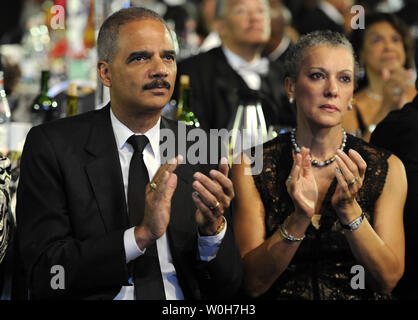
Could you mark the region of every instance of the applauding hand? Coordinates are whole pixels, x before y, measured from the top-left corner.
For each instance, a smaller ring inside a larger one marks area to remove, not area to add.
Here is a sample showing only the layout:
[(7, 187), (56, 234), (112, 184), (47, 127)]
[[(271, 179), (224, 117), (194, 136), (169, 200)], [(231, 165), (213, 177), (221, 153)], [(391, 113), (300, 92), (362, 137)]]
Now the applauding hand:
[(228, 177), (228, 173), (229, 169), (227, 160), (226, 158), (222, 158), (219, 165), (219, 170), (211, 170), (208, 177), (201, 173), (197, 172), (194, 175), (195, 180), (192, 187), (196, 190), (193, 194), (193, 199), (197, 208), (196, 215), (196, 219), (199, 229), (200, 235), (208, 236), (216, 234), (221, 228), (223, 221), (223, 217), (224, 209), (229, 207), (231, 202), (235, 195), (232, 182)]
[(356, 204), (355, 198), (363, 183), (367, 165), (358, 152), (350, 148), (348, 155), (339, 149), (337, 152), (337, 159), (336, 176), (338, 183), (331, 201), (334, 209), (336, 210), (337, 214), (342, 222), (349, 222), (358, 217), (357, 216), (349, 217), (350, 212), (357, 212), (353, 208)]
[(303, 215), (310, 219), (313, 217), (318, 199), (318, 191), (316, 182), (312, 171), (310, 159), (310, 151), (308, 148), (302, 147), (300, 153), (296, 154), (292, 170), (286, 182), (286, 186), (289, 194), (293, 201), (296, 213)]

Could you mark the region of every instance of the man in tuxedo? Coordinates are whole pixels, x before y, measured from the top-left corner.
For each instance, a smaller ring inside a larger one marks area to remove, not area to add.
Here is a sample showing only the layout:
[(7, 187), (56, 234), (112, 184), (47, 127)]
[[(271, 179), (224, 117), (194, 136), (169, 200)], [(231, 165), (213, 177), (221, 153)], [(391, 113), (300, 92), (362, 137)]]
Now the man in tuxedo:
[[(371, 136), (370, 143), (389, 150), (401, 159), (405, 166), (408, 182), (408, 192), (404, 210), (405, 242), (405, 271), (403, 276), (394, 290), (392, 294), (401, 299), (415, 300), (418, 299), (418, 277), (417, 273), (418, 265), (418, 237), (416, 231), (418, 224), (418, 151), (418, 141), (416, 138), (418, 135), (418, 94), (412, 102), (408, 103), (400, 109), (390, 112), (376, 127)], [(415, 64), (418, 65), (418, 55), (416, 52), (415, 57)], [(418, 79), (417, 77), (415, 85), (418, 91)]]
[[(204, 129), (211, 129), (232, 128), (236, 111), (239, 104), (256, 100), (261, 101), (267, 125), (274, 125), (291, 126), (295, 125), (295, 112), (288, 102), (285, 93), (280, 65), (270, 64), (268, 58), (261, 55), (263, 48), (270, 36), (270, 20), (268, 0), (221, 0), (217, 2), (215, 16), (215, 26), (223, 45), (179, 62), (177, 82), (182, 74), (190, 75), (190, 84), (192, 91), (191, 106)], [(173, 98), (178, 98), (178, 93), (174, 92)]]
[(239, 288), (242, 274), (241, 259), (232, 235), (229, 206), (234, 194), (232, 184), (228, 177), (228, 165), (221, 161), (219, 165), (191, 164), (179, 156), (165, 163), (161, 161), (160, 139), (164, 128), (177, 135), (179, 124), (161, 117), (161, 112), (171, 97), (176, 75), (176, 64), (174, 47), (170, 32), (161, 17), (147, 9), (132, 7), (118, 11), (106, 19), (100, 30), (97, 43), (99, 61), (97, 67), (101, 82), (110, 89), (110, 103), (102, 109), (34, 127), (28, 134), (22, 156), (17, 208), (18, 240), (31, 298), (100, 299), (200, 299), (232, 297)]

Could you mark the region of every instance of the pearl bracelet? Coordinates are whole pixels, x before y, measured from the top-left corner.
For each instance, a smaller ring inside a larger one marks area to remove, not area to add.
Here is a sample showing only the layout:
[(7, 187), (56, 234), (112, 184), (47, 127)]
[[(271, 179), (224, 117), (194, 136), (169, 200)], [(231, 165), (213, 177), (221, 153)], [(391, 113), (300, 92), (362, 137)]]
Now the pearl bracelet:
[(288, 233), (285, 226), (286, 220), (279, 226), (279, 231), (282, 238), (287, 241), (292, 242), (297, 242), (301, 241), (305, 238), (305, 234), (301, 237), (300, 238), (296, 237), (293, 236)]

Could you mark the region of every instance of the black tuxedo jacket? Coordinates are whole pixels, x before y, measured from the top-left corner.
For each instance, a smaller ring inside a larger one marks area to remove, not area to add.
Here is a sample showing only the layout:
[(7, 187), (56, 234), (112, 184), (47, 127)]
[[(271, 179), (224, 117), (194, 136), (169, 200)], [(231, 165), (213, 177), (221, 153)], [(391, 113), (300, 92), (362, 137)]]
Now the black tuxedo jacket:
[[(251, 91), (245, 82), (239, 75), (229, 64), (220, 46), (207, 52), (199, 54), (184, 60), (178, 64), (177, 79), (176, 89), (179, 88), (179, 78), (182, 74), (186, 74), (190, 76), (190, 83), (192, 91), (192, 108), (203, 128), (208, 129), (214, 128), (219, 129), (224, 128), (231, 129), (237, 107), (242, 99)], [(282, 75), (282, 66), (278, 63), (270, 64), (269, 72), (262, 80), (262, 87), (257, 93), (263, 105), (263, 109), (267, 124), (272, 125), (295, 126), (296, 112), (288, 102), (284, 89), (284, 81)], [(174, 91), (173, 98), (178, 99), (178, 92)]]
[(344, 34), (344, 26), (340, 25), (335, 22), (325, 14), (323, 10), (316, 6), (315, 8), (310, 11), (306, 12), (305, 15), (296, 21), (296, 25), (298, 30), (301, 35), (309, 33), (318, 30), (329, 30), (337, 32)]
[[(102, 109), (77, 116), (56, 121), (32, 128), (27, 137), (22, 156), (17, 208), (18, 238), (31, 298), (100, 299), (113, 299), (123, 286), (128, 284), (129, 272), (126, 262), (123, 235), (128, 225), (127, 210), (119, 157), (110, 118), (110, 105)], [(228, 226), (227, 232), (215, 259), (209, 262), (199, 261), (194, 203), (191, 198), (192, 192), (193, 172), (198, 171), (206, 173), (212, 168), (208, 165), (194, 165), (184, 164), (177, 167), (178, 184), (172, 200), (171, 218), (167, 231), (170, 247), (179, 282), (186, 299), (226, 298), (232, 296), (239, 287), (242, 275), (241, 259), (232, 235), (232, 224), (227, 211)], [(56, 265), (62, 266), (65, 271), (65, 289), (52, 289), (51, 282), (54, 275), (50, 269)], [(161, 127), (170, 128), (176, 132), (178, 123), (162, 118)]]

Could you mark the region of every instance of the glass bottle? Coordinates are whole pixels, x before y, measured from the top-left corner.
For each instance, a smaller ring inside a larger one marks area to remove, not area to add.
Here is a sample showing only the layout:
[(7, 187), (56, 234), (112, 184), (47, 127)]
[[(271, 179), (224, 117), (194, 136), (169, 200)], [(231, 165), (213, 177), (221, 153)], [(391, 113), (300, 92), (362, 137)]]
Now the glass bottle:
[(53, 120), (57, 117), (57, 107), (58, 105), (56, 101), (49, 97), (48, 92), (48, 83), (50, 75), (49, 70), (43, 70), (41, 76), (41, 88), (40, 93), (35, 99), (32, 105), (31, 113), (32, 115), (32, 119), (33, 125), (36, 125)]
[(77, 87), (76, 83), (70, 83), (68, 89), (67, 98), (66, 117), (68, 117), (73, 116), (77, 114)]
[(188, 75), (180, 75), (180, 81), (179, 98), (177, 108), (178, 106), (177, 113), (177, 120), (181, 122), (185, 122), (189, 126), (200, 127), (200, 124), (197, 118), (194, 114), (191, 109), (191, 104), (192, 92), (190, 86), (190, 79)]

